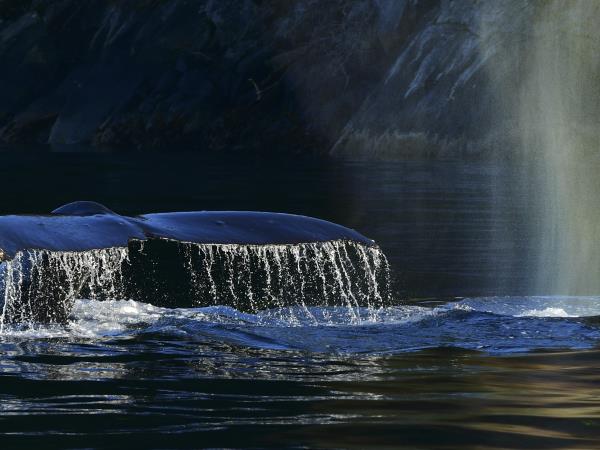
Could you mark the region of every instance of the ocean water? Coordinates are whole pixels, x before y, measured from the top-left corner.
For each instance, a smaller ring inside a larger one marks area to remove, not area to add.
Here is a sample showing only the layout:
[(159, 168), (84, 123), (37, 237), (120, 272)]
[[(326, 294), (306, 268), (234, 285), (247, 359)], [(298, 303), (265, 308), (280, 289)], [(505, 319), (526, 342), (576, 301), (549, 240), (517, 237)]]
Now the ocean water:
[(378, 242), (392, 267), (393, 297), (391, 304), (362, 307), (344, 301), (324, 307), (290, 304), (249, 312), (215, 301), (214, 306), (170, 309), (122, 298), (104, 300), (77, 298), (65, 325), (4, 324), (0, 337), (0, 445), (4, 448), (33, 447), (56, 448), (455, 448), (596, 448), (600, 441), (600, 372), (598, 366), (600, 335), (600, 297), (570, 297), (532, 290), (528, 268), (535, 249), (535, 221), (528, 217), (528, 200), (522, 186), (513, 181), (510, 167), (450, 162), (424, 163), (337, 163), (315, 160), (296, 162), (157, 155), (141, 159), (135, 155), (6, 153), (0, 174), (5, 181), (2, 213), (48, 211), (65, 202), (78, 199), (99, 200), (118, 212), (130, 214), (166, 210), (234, 209), (273, 210), (313, 215), (354, 227)]

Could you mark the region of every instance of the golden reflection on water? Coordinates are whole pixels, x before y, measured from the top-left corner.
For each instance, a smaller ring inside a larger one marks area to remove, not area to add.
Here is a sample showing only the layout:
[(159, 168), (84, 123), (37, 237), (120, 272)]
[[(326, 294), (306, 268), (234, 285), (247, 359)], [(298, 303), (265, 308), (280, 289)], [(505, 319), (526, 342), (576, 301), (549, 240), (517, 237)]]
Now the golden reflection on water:
[(316, 428), (308, 431), (316, 446), (340, 445), (340, 436), (344, 436), (343, 447), (356, 448), (379, 446), (376, 434), (381, 433), (380, 447), (388, 447), (391, 441), (398, 447), (424, 446), (428, 448), (596, 448), (600, 447), (600, 371), (590, 371), (600, 356), (600, 351), (531, 354), (522, 356), (494, 357), (471, 353), (458, 353), (452, 357), (452, 350), (436, 350), (428, 352), (379, 359), (381, 378), (374, 380), (326, 383), (343, 399), (334, 399), (313, 405), (317, 411), (326, 411), (337, 415), (337, 421), (329, 426)]

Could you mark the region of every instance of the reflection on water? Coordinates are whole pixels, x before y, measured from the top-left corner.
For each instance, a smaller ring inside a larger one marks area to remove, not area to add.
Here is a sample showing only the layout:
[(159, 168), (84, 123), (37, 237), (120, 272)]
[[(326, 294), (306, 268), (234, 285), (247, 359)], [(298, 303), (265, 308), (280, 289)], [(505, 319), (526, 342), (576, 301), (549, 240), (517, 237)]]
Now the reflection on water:
[(552, 298), (530, 298), (541, 313), (534, 314), (525, 298), (476, 298), (432, 306), (407, 305), (350, 314), (345, 308), (299, 308), (248, 314), (226, 307), (167, 309), (130, 301), (77, 300), (69, 325), (5, 331), (0, 340), (3, 356), (0, 360), (0, 441), (8, 446), (93, 447), (118, 446), (125, 437), (141, 447), (165, 448), (180, 447), (254, 447), (431, 448), (593, 448), (600, 422), (600, 374), (597, 370), (600, 298), (558, 299), (564, 311), (574, 314), (571, 301), (584, 300), (586, 317), (554, 317), (543, 314)]
[(323, 409), (348, 418), (348, 423), (320, 427), (311, 434), (319, 445), (339, 445), (339, 440), (328, 436), (344, 436), (343, 446), (359, 448), (374, 442), (384, 443), (394, 441), (403, 446), (417, 445), (432, 448), (463, 448), (476, 445), (480, 448), (523, 448), (527, 447), (550, 448), (587, 448), (596, 446), (600, 412), (599, 403), (598, 376), (590, 377), (587, 367), (599, 355), (595, 353), (537, 355), (498, 359), (466, 353), (437, 350), (404, 357), (379, 360), (379, 368), (385, 375), (378, 379), (331, 384), (340, 397), (349, 396), (322, 404)]
[(246, 348), (215, 342), (146, 340), (142, 343), (137, 340), (85, 342), (69, 346), (45, 342), (17, 344), (9, 357), (14, 370), (3, 370), (0, 392), (2, 399), (2, 430), (12, 430), (0, 438), (8, 446), (16, 444), (83, 447), (112, 445), (117, 448), (125, 437), (141, 447), (210, 447), (272, 447), (293, 446), (365, 448), (377, 446), (443, 448), (594, 448), (600, 419), (598, 372), (591, 370), (600, 355), (597, 351), (574, 353), (553, 353), (499, 358), (450, 349), (436, 349), (397, 356), (354, 355), (350, 356)]
[(600, 375), (598, 371), (600, 299), (596, 297), (531, 297), (528, 286), (532, 233), (524, 219), (529, 200), (520, 185), (512, 182), (511, 168), (455, 163), (338, 164), (321, 161), (268, 161), (251, 159), (191, 157), (187, 155), (21, 154), (2, 154), (3, 200), (0, 213), (48, 211), (73, 199), (93, 199), (125, 214), (156, 211), (216, 209), (271, 210), (319, 216), (358, 229), (379, 242), (395, 271), (398, 304), (384, 309), (286, 308), (250, 314), (223, 307), (195, 309), (163, 309), (130, 301), (77, 301), (68, 325), (24, 330), (6, 329), (0, 337), (0, 443), (3, 448), (28, 447), (57, 448), (135, 447), (374, 448), (596, 448), (600, 421)]

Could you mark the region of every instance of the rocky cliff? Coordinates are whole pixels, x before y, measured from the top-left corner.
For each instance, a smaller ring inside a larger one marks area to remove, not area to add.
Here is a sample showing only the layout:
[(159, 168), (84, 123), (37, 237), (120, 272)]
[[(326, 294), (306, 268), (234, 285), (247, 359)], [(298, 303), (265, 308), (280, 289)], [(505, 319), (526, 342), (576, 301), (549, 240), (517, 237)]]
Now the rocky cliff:
[(548, 0), (327, 0), (127, 0), (0, 0), (0, 142), (9, 143), (87, 144), (138, 149), (182, 147), (200, 150), (241, 149), (288, 152), (315, 151), (345, 157), (392, 157), (476, 154), (510, 144), (515, 126), (512, 105), (522, 79), (531, 27)]

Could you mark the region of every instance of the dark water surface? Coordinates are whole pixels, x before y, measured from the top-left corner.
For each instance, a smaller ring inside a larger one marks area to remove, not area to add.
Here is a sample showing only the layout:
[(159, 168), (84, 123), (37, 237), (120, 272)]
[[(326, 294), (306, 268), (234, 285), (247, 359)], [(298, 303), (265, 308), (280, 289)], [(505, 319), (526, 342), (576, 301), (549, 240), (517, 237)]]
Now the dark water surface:
[(3, 200), (0, 213), (45, 212), (72, 200), (97, 200), (120, 213), (212, 209), (271, 210), (319, 216), (355, 228), (380, 243), (395, 273), (396, 305), (379, 310), (347, 310), (343, 308), (295, 308), (247, 315), (231, 308), (163, 309), (127, 300), (104, 301), (78, 300), (67, 327), (42, 327), (32, 330), (6, 329), (0, 337), (0, 448), (34, 447), (39, 448), (309, 447), (360, 448), (598, 448), (600, 432), (600, 298), (541, 296), (549, 293), (529, 291), (535, 220), (526, 220), (530, 209), (526, 187), (514, 181), (512, 168), (479, 163), (337, 163), (313, 160), (277, 161), (249, 158), (191, 157), (187, 155), (33, 154), (2, 153)]

